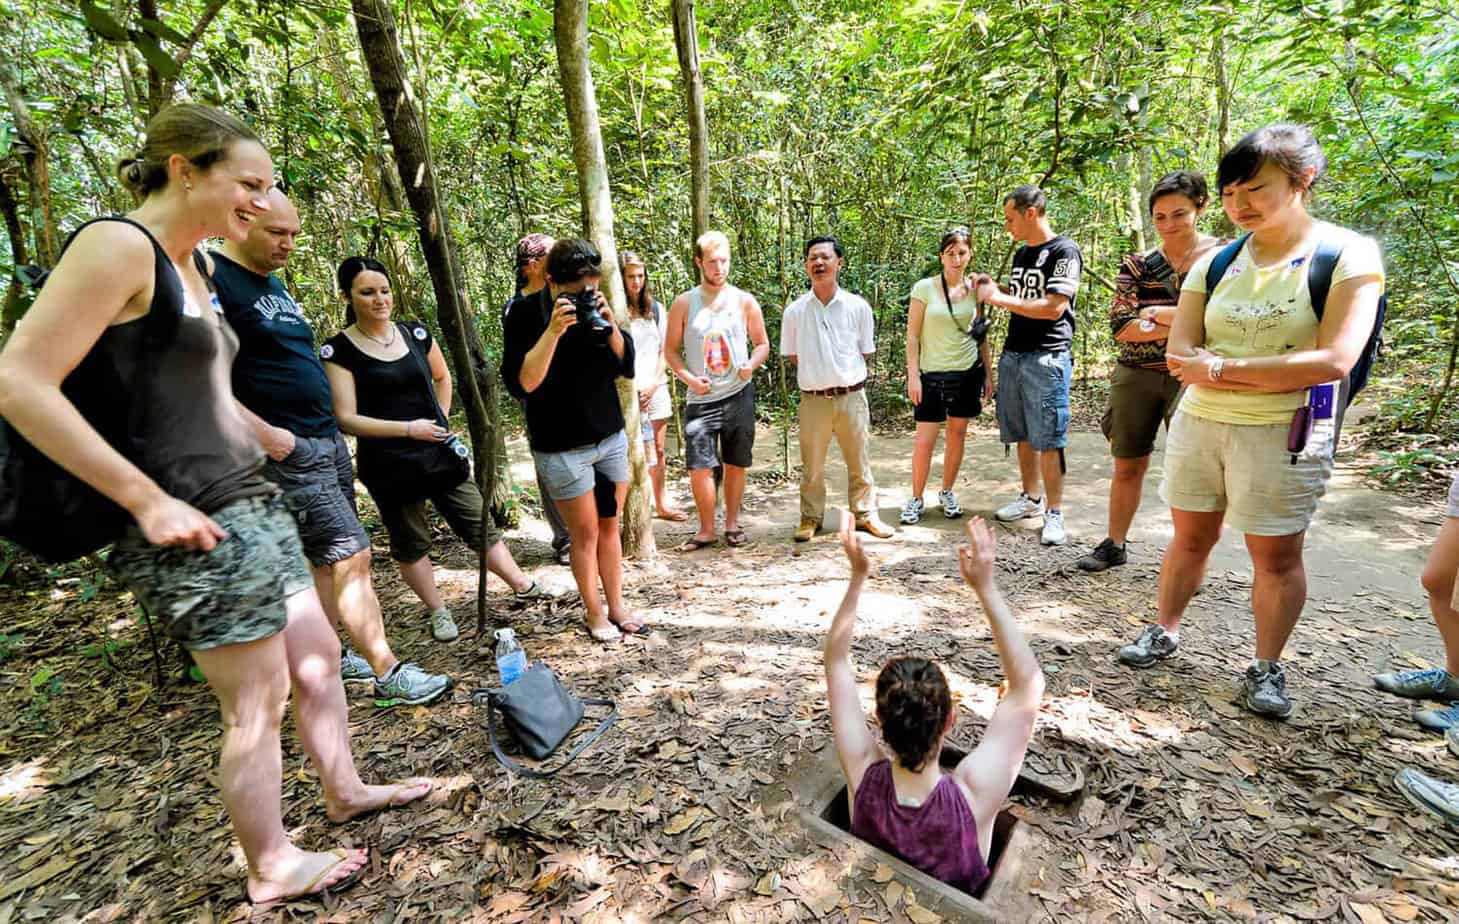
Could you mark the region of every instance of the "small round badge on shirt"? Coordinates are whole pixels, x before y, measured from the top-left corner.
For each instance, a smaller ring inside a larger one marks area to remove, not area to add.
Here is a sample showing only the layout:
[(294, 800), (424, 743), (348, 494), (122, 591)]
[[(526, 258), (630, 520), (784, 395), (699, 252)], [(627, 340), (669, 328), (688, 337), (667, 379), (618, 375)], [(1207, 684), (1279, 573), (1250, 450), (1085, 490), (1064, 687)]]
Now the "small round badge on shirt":
[(424, 341), (428, 335), (426, 329), (423, 327), (418, 326), (414, 328), (413, 335), (419, 341)]
[(327, 360), (333, 356), (334, 350), (331, 344), (326, 344), (320, 347), (320, 355), (322, 359)]

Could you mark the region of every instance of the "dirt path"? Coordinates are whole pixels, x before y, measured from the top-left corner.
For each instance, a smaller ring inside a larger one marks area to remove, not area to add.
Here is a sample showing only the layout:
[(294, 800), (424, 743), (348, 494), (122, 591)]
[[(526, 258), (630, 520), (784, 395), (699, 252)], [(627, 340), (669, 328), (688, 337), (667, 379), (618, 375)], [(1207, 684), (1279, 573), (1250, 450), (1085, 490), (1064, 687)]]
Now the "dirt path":
[[(824, 761), (829, 738), (818, 647), (843, 588), (844, 564), (833, 536), (792, 546), (796, 485), (775, 477), (775, 436), (766, 433), (745, 516), (753, 544), (629, 566), (629, 601), (658, 631), (610, 649), (587, 641), (575, 603), (512, 611), (493, 582), (494, 618), (517, 626), (532, 657), (547, 660), (579, 694), (615, 697), (621, 720), (596, 748), (553, 781), (511, 781), (492, 760), (470, 691), (491, 681), (489, 642), (471, 635), (472, 557), (454, 541), (439, 545), (440, 579), (467, 632), (451, 647), (430, 642), (424, 618), (378, 547), (376, 577), (394, 642), (402, 655), (458, 677), (450, 704), (382, 712), (352, 691), (352, 724), (360, 766), (373, 779), (427, 773), (442, 784), (432, 805), (336, 828), (324, 818), (316, 778), (285, 729), (285, 805), (289, 830), (309, 846), (360, 845), (372, 848), (372, 871), (323, 921), (934, 921), (927, 896), (887, 881), (863, 850), (811, 847), (793, 810), (765, 795), (806, 762)], [(1021, 798), (1013, 809), (1047, 839), (1030, 866), (1032, 921), (1250, 920), (1445, 921), (1459, 914), (1459, 835), (1411, 809), (1388, 782), (1403, 763), (1459, 779), (1459, 762), (1407, 720), (1408, 704), (1372, 692), (1367, 677), (1387, 665), (1432, 662), (1439, 651), (1416, 580), (1440, 514), (1338, 478), (1311, 539), (1312, 599), (1289, 649), (1297, 714), (1283, 725), (1248, 717), (1234, 702), (1250, 648), (1249, 563), (1229, 536), (1192, 611), (1179, 658), (1145, 673), (1119, 668), (1111, 654), (1152, 611), (1159, 550), (1170, 533), (1150, 480), (1129, 567), (1083, 576), (1071, 563), (1100, 537), (1108, 464), (1098, 435), (1077, 434), (1070, 452), (1069, 547), (1046, 550), (1027, 526), (1001, 529), (1001, 578), (1046, 669), (1050, 687), (1034, 745), (1036, 761), (1074, 760), (1087, 771), (1086, 799), (1072, 808)], [(171, 684), (155, 699), (146, 642), (127, 596), (78, 581), (55, 590), (0, 595), (0, 630), (13, 642), (0, 674), (0, 924), (24, 920), (219, 920), (240, 917), (241, 864), (210, 780), (216, 764), (217, 712), (205, 688)], [(867, 702), (876, 666), (896, 652), (926, 651), (943, 661), (964, 708), (954, 740), (970, 743), (992, 707), (998, 669), (978, 605), (953, 578), (956, 529), (936, 513), (874, 546), (880, 567), (864, 598), (856, 654)], [(960, 496), (971, 512), (991, 510), (1014, 490), (1015, 468), (989, 433), (974, 436)], [(875, 452), (886, 520), (903, 498), (911, 440), (878, 436)], [(545, 525), (534, 519), (509, 541), (525, 568), (561, 588), (571, 580), (548, 560)], [(662, 549), (690, 527), (657, 524)], [(832, 459), (833, 500), (843, 492), (839, 460)]]

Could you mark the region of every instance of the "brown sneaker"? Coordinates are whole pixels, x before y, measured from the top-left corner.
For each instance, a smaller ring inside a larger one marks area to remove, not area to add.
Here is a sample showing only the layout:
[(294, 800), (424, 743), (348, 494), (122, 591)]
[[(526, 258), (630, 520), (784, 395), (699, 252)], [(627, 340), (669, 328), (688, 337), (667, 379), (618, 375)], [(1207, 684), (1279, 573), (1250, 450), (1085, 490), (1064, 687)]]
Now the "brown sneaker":
[(821, 524), (812, 519), (803, 517), (793, 535), (794, 542), (805, 542), (810, 541)]
[(891, 538), (894, 534), (893, 529), (884, 523), (874, 514), (857, 519), (855, 526), (857, 530), (866, 532), (877, 538)]

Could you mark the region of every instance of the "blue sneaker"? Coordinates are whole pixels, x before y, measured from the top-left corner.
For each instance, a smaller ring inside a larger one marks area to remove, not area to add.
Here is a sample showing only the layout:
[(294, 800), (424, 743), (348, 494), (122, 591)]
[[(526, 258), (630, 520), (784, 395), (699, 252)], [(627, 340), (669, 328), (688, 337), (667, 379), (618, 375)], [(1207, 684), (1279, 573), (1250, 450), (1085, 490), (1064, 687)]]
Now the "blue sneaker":
[(1372, 679), (1376, 688), (1401, 697), (1417, 699), (1430, 699), (1450, 702), (1459, 701), (1459, 682), (1446, 669), (1432, 668), (1375, 675)]
[(1394, 778), (1394, 785), (1412, 804), (1438, 817), (1452, 826), (1459, 826), (1459, 786), (1430, 777), (1412, 768), (1406, 767), (1399, 770)]
[(373, 683), (376, 679), (374, 672), (368, 661), (350, 648), (343, 648), (341, 656), (341, 676), (344, 683)]
[(431, 674), (424, 671), (416, 664), (408, 662), (399, 662), (384, 678), (374, 679), (375, 705), (383, 708), (399, 705), (427, 705), (436, 701), (446, 694), (452, 687), (452, 680), (444, 674)]
[(1445, 735), (1447, 749), (1458, 758), (1459, 756), (1459, 726), (1449, 728)]
[(1444, 709), (1418, 710), (1412, 714), (1413, 720), (1419, 725), (1427, 729), (1438, 732), (1443, 732), (1459, 726), (1459, 707), (1452, 707)]

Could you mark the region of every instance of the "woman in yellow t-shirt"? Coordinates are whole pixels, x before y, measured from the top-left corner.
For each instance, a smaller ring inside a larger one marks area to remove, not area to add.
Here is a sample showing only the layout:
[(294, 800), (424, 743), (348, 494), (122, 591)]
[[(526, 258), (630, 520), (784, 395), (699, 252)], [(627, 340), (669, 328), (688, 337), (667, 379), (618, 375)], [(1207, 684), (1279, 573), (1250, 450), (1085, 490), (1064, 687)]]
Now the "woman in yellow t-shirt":
[(943, 235), (940, 244), (941, 274), (920, 280), (912, 287), (906, 338), (908, 395), (915, 407), (916, 432), (912, 468), (912, 492), (900, 515), (901, 524), (917, 524), (924, 510), (922, 495), (930, 474), (931, 458), (941, 424), (946, 420), (947, 430), (939, 501), (946, 518), (957, 518), (963, 513), (953, 491), (961, 463), (970, 419), (980, 415), (983, 401), (992, 397), (990, 348), (980, 330), (973, 336), (978, 307), (974, 293), (976, 281), (965, 276), (971, 254), (970, 233), (966, 227), (955, 227)]
[[(1280, 657), (1306, 600), (1303, 540), (1331, 471), (1336, 417), (1341, 411), (1337, 386), (1360, 358), (1374, 323), (1385, 274), (1376, 241), (1313, 218), (1307, 209), (1311, 188), (1325, 172), (1325, 156), (1308, 127), (1280, 122), (1248, 133), (1220, 160), (1217, 181), (1226, 215), (1245, 232), (1240, 249), (1212, 291), (1207, 293), (1207, 272), (1220, 250), (1198, 260), (1185, 279), (1167, 347), (1168, 370), (1188, 388), (1169, 429), (1162, 496), (1170, 504), (1175, 533), (1161, 565), (1158, 621), (1118, 652), (1121, 662), (1145, 668), (1176, 653), (1180, 619), (1202, 580), (1209, 554), (1226, 521), (1244, 533), (1254, 572), (1255, 659), (1244, 673), (1245, 705), (1254, 713), (1284, 719), (1292, 710)], [(1320, 323), (1309, 296), (1308, 265), (1320, 242), (1341, 247)], [(1313, 419), (1304, 446), (1294, 452), (1288, 436), (1307, 417)]]

